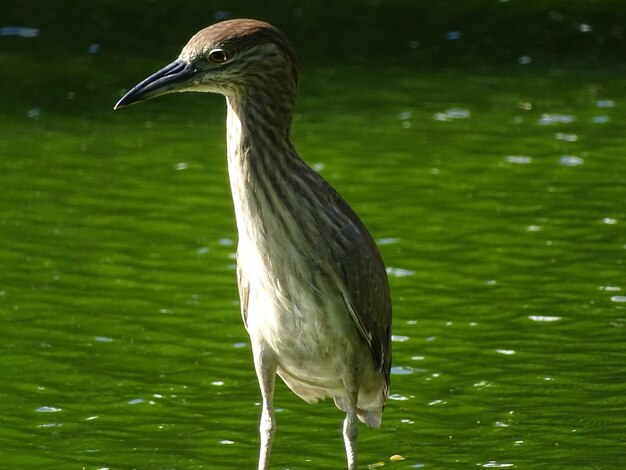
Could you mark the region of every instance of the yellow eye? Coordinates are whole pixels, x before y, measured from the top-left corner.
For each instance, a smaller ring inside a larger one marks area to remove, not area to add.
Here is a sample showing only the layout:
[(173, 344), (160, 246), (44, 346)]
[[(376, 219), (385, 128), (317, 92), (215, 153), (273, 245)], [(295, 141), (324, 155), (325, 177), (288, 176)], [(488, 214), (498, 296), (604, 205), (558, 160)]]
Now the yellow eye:
[(228, 56), (225, 50), (221, 49), (214, 49), (209, 53), (208, 58), (211, 62), (218, 64), (224, 63), (228, 60)]

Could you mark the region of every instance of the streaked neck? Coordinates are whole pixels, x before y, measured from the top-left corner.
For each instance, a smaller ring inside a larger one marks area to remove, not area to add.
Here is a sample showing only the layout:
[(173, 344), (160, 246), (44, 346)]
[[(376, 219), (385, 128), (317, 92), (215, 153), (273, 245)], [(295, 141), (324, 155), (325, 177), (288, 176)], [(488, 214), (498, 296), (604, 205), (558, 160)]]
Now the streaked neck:
[(278, 105), (269, 105), (270, 97), (266, 100), (259, 96), (251, 98), (228, 98), (227, 133), (228, 163), (230, 182), (240, 239), (259, 240), (266, 237), (268, 230), (277, 223), (286, 224), (294, 210), (293, 203), (294, 187), (298, 184), (305, 186), (306, 173), (313, 171), (298, 157), (290, 137), (291, 109), (282, 108)]

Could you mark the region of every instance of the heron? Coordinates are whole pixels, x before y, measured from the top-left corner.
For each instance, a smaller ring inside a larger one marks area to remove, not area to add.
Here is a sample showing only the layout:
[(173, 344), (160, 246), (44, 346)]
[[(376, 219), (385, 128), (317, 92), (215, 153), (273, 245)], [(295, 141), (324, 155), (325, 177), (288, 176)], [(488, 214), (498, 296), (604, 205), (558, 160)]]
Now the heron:
[(237, 277), (242, 318), (250, 338), (253, 360), (262, 398), (258, 470), (267, 470), (276, 425), (273, 402), (276, 374), (299, 397), (310, 403), (330, 397), (345, 414), (343, 432), (348, 470), (357, 470), (358, 420), (372, 427), (380, 427), (384, 405), (389, 394), (391, 359), (391, 300), (386, 270), (375, 242), (363, 223), (348, 204), (326, 180), (300, 158), (293, 144), (290, 133), (299, 82), (299, 65), (293, 48), (283, 32), (266, 22), (250, 19), (233, 19), (214, 24), (196, 33), (185, 46), (177, 59), (136, 85), (119, 100), (115, 109), (169, 93), (192, 91), (217, 93), (225, 96), (227, 105), (227, 162), (238, 235), (237, 258)]

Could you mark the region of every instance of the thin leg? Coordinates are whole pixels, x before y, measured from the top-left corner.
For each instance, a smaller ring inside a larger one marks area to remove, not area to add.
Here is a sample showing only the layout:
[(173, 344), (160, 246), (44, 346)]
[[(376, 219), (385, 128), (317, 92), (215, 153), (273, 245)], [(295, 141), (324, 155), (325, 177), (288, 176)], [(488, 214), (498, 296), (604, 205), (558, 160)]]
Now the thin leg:
[(262, 410), (260, 422), (260, 450), (258, 466), (258, 470), (267, 470), (269, 467), (269, 459), (271, 448), (276, 426), (273, 407), (273, 399), (276, 370), (276, 360), (268, 354), (264, 354), (260, 351), (254, 351), (254, 360), (256, 372), (262, 396)]
[(343, 432), (344, 440), (346, 451), (348, 470), (357, 470), (357, 449), (358, 427), (358, 423), (356, 409), (352, 407), (349, 407), (344, 421)]
[(359, 429), (358, 428), (357, 405), (359, 389), (358, 384), (358, 379), (356, 379), (356, 371), (352, 371), (352, 376), (344, 378), (344, 385), (346, 392), (346, 416), (343, 427), (343, 434), (346, 451), (348, 470), (357, 470), (357, 441)]

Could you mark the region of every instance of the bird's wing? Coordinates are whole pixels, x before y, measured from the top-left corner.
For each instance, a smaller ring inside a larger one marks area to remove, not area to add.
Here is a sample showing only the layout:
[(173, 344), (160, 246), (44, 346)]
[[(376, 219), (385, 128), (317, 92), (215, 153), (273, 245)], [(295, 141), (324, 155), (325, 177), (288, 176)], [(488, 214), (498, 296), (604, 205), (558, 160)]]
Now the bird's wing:
[(249, 297), (249, 282), (245, 277), (240, 263), (238, 261), (237, 266), (237, 278), (240, 301), (240, 305), (242, 318), (244, 324), (247, 329), (247, 320)]
[(338, 194), (334, 202), (336, 206), (351, 222), (350, 226), (343, 229), (342, 233), (350, 242), (335, 259), (340, 265), (346, 294), (348, 298), (347, 307), (361, 334), (368, 343), (370, 347), (374, 361), (385, 374), (388, 382), (391, 363), (391, 327), (392, 311), (389, 287), (386, 271), (380, 254), (371, 236), (362, 222), (343, 199)]

